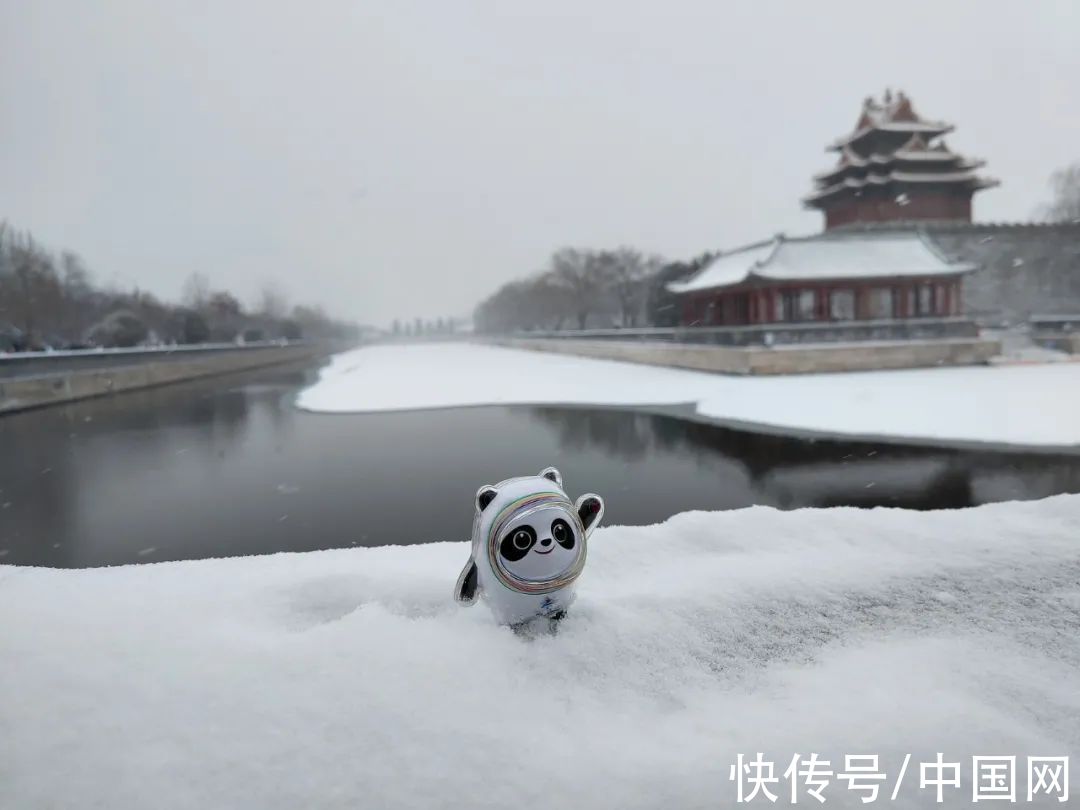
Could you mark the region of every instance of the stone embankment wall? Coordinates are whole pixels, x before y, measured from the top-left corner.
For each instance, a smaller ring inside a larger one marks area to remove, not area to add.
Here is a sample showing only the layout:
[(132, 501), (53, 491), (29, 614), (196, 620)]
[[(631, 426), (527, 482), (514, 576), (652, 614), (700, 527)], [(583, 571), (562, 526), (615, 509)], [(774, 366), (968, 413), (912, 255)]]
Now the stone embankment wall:
[(327, 346), (305, 345), (274, 347), (242, 348), (196, 352), (173, 353), (156, 359), (145, 355), (108, 367), (99, 367), (101, 354), (92, 368), (80, 370), (76, 359), (64, 369), (30, 376), (0, 375), (0, 413), (8, 412), (189, 380), (207, 376), (236, 372), (294, 361), (309, 360), (328, 353)]
[(935, 341), (910, 341), (883, 343), (795, 345), (774, 348), (710, 346), (662, 342), (567, 339), (535, 339), (507, 338), (491, 342), (511, 347), (730, 374), (763, 375), (836, 372), (983, 364), (1001, 352), (998, 341), (978, 339), (951, 339)]

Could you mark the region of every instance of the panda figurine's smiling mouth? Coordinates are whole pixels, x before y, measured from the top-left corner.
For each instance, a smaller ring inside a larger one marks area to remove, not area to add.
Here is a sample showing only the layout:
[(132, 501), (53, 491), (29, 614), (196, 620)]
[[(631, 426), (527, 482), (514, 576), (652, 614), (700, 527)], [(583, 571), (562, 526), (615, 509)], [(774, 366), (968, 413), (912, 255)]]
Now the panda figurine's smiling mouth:
[(539, 547), (533, 549), (533, 552), (537, 554), (544, 555), (550, 554), (554, 550), (554, 546), (551, 545), (549, 540), (544, 540), (546, 541), (541, 541), (541, 545), (547, 544), (548, 545), (547, 549), (542, 551)]

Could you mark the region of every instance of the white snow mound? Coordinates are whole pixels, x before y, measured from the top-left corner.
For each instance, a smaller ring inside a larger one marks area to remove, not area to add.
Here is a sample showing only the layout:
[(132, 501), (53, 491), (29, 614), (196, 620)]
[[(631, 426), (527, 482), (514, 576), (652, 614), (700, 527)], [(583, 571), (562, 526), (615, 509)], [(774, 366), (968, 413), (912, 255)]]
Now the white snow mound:
[[(407, 808), (478, 807), (715, 808), (735, 805), (728, 769), (737, 753), (765, 752), (782, 773), (793, 753), (815, 753), (839, 766), (845, 753), (878, 753), (892, 780), (906, 752), (916, 763), (941, 753), (969, 764), (972, 754), (1080, 755), (1080, 495), (932, 513), (843, 509), (782, 512), (760, 507), (731, 512), (682, 514), (659, 526), (597, 530), (572, 613), (554, 636), (524, 638), (494, 624), (484, 605), (463, 609), (451, 601), (452, 584), (468, 552), (464, 542), (79, 570), (0, 567), (0, 807), (6, 808)], [(919, 791), (914, 763), (893, 807), (935, 807), (933, 790)], [(835, 780), (825, 791), (829, 806), (860, 807), (859, 796)], [(948, 792), (949, 806), (969, 806), (971, 791)]]
[(1033, 446), (1080, 446), (1080, 363), (946, 368), (749, 378), (474, 344), (436, 344), (385, 345), (362, 348), (334, 356), (317, 383), (300, 394), (298, 406), (312, 411), (366, 412), (480, 405), (527, 404), (601, 404), (632, 406), (695, 403), (699, 414), (719, 420), (750, 423), (782, 429), (844, 435)]

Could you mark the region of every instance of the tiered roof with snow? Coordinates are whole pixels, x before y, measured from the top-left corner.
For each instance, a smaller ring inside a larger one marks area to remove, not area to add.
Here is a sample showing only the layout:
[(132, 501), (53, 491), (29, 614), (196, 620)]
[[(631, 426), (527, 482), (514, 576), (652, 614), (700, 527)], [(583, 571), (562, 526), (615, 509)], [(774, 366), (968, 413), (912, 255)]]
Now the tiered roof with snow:
[[(902, 91), (894, 95), (887, 91), (882, 102), (867, 97), (854, 131), (830, 144), (828, 150), (840, 153), (835, 167), (814, 176), (815, 190), (803, 199), (804, 206), (825, 211), (846, 207), (849, 211), (840, 222), (828, 221), (829, 226), (855, 221), (894, 219), (952, 218), (939, 206), (921, 209), (917, 204), (901, 215), (901, 210), (929, 193), (951, 195), (968, 201), (976, 191), (997, 185), (999, 181), (976, 174), (985, 161), (966, 158), (950, 150), (943, 137), (954, 129), (951, 124), (923, 119), (916, 113), (910, 100)], [(884, 199), (899, 206), (887, 212), (876, 202)]]
[(786, 237), (782, 235), (722, 254), (689, 279), (668, 284), (669, 292), (684, 293), (735, 286), (750, 282), (815, 281), (884, 278), (935, 277), (961, 274), (975, 269), (971, 264), (950, 262), (917, 231), (855, 232), (848, 231), (805, 237)]

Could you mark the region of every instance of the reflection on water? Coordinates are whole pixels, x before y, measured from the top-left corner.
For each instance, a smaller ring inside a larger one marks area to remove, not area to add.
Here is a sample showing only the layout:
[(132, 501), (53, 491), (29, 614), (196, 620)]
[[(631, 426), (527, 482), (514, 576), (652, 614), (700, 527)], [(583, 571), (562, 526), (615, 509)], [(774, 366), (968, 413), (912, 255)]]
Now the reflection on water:
[(1080, 491), (1080, 458), (1025, 456), (758, 436), (641, 412), (612, 409), (494, 407), (373, 415), (322, 415), (297, 411), (291, 404), (296, 391), (311, 380), (314, 371), (274, 369), (23, 413), (0, 419), (0, 562), (69, 567), (344, 547), (468, 539), (473, 496), (479, 484), (558, 465), (573, 496), (593, 489), (607, 498), (606, 523), (646, 524), (689, 509), (726, 509), (758, 504), (787, 508), (842, 505), (943, 508)]
[[(868, 507), (883, 506), (916, 509), (959, 508), (997, 501), (1030, 499), (1080, 491), (1080, 457), (895, 446), (857, 442), (797, 439), (740, 432), (666, 416), (615, 410), (585, 410), (534, 408), (526, 412), (558, 433), (560, 450), (571, 453), (581, 447), (601, 448), (605, 454), (635, 464), (677, 459), (680, 467), (679, 476), (665, 480), (663, 471), (658, 471), (659, 487), (670, 497), (674, 488), (703, 489), (710, 501), (684, 508), (735, 508), (756, 503), (783, 508), (846, 506)], [(694, 465), (700, 488), (692, 485), (685, 466)]]

